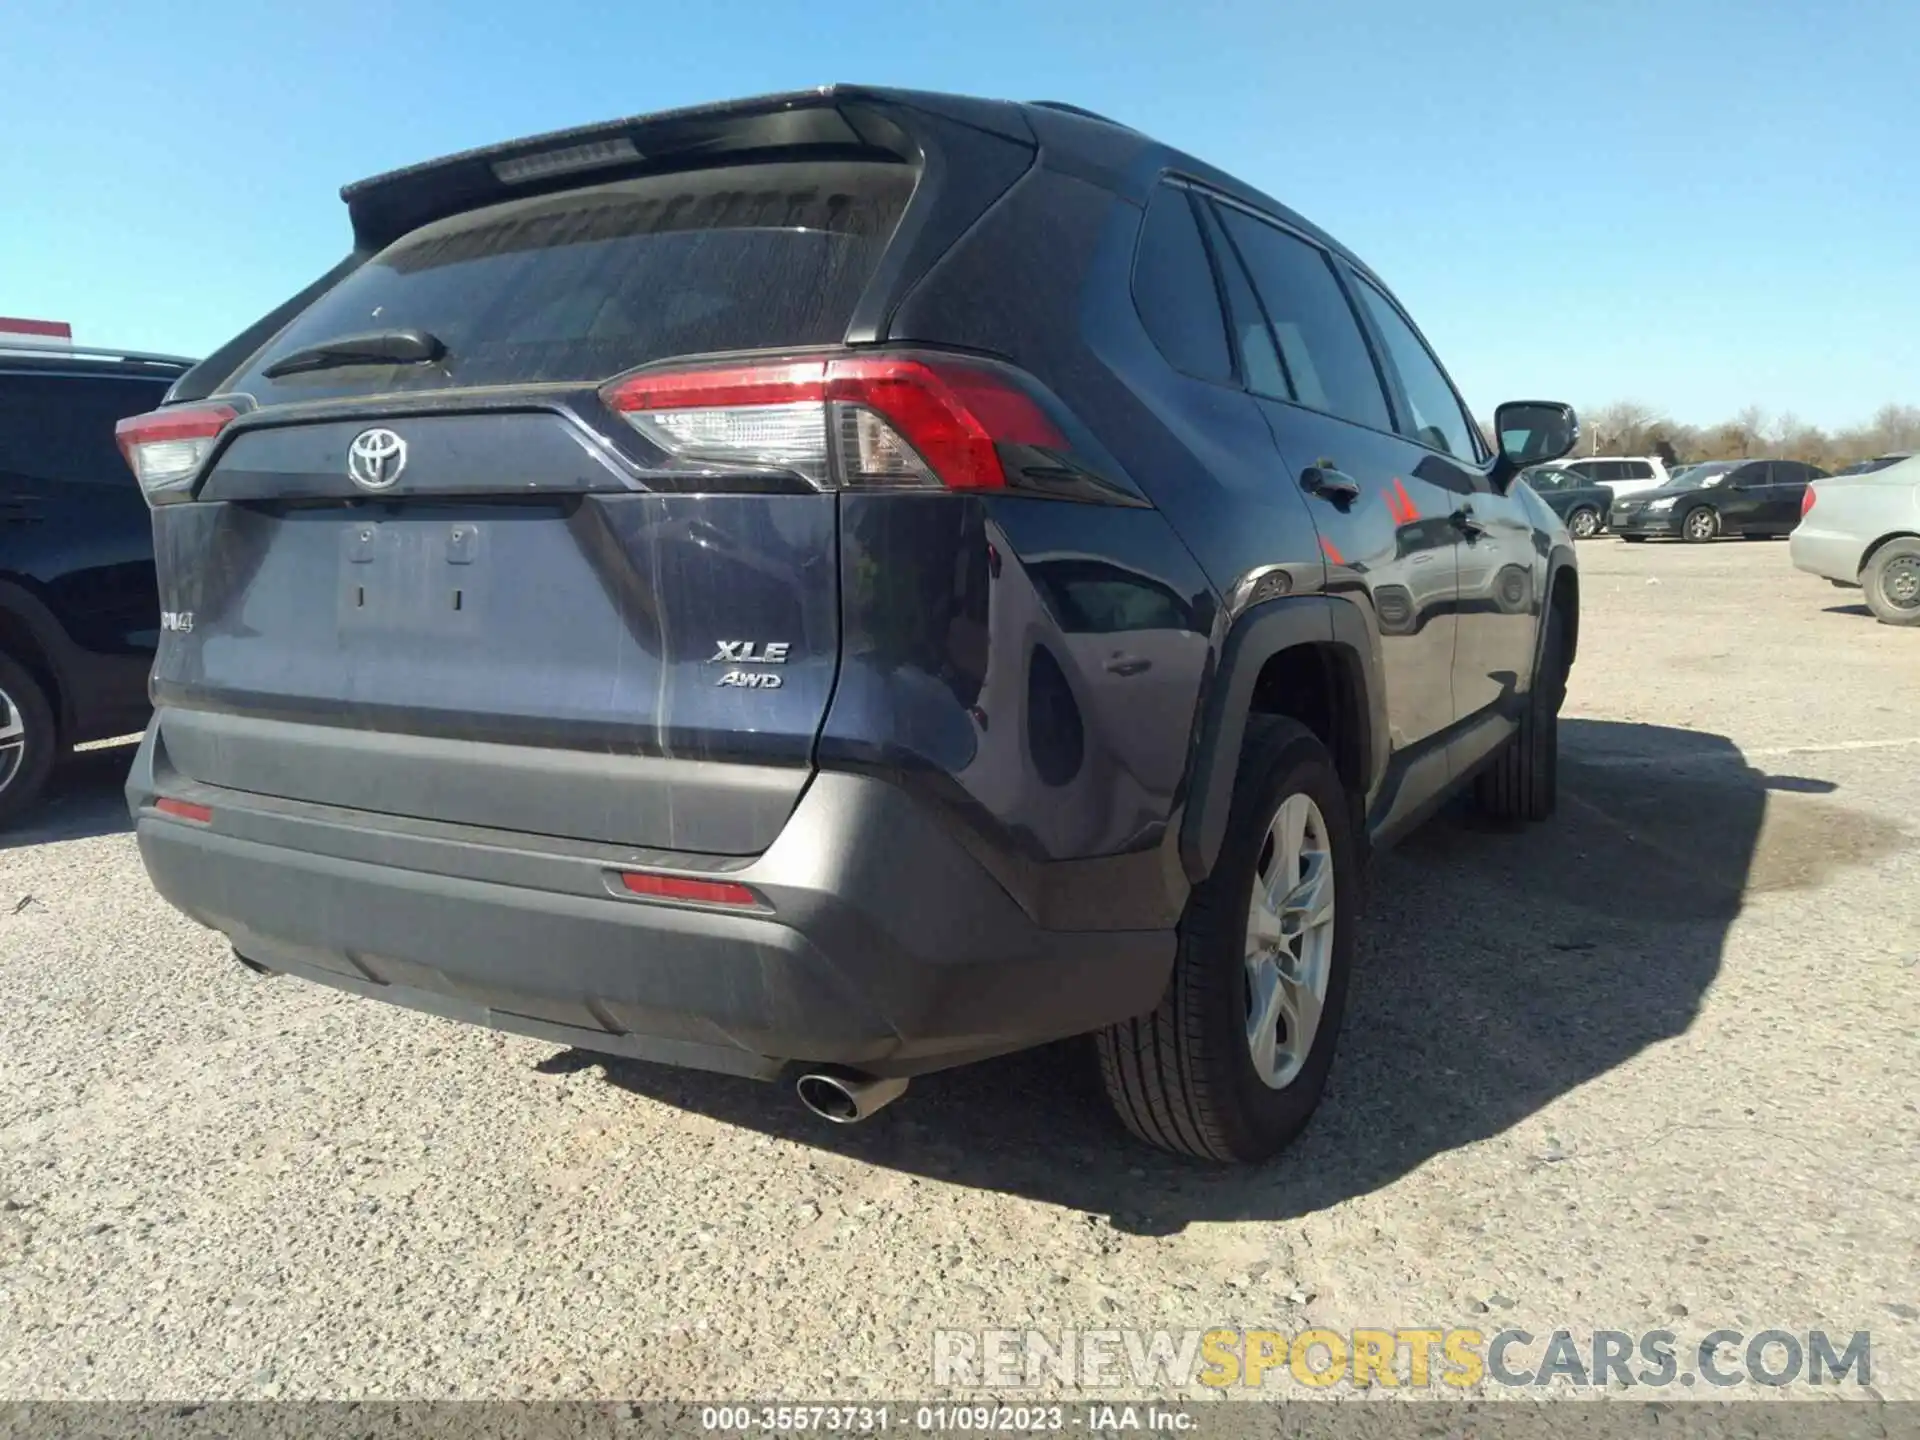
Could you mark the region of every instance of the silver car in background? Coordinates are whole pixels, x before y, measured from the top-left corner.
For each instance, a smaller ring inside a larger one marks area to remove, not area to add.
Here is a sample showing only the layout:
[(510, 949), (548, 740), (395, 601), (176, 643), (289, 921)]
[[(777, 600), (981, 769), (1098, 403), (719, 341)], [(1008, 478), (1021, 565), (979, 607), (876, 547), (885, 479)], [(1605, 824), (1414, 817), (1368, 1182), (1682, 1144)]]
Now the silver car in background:
[(1827, 578), (1838, 585), (1863, 588), (1868, 606), (1883, 624), (1920, 626), (1920, 456), (1862, 473), (1844, 474), (1813, 482), (1806, 491), (1800, 523), (1790, 536), (1791, 557), (1796, 568)]

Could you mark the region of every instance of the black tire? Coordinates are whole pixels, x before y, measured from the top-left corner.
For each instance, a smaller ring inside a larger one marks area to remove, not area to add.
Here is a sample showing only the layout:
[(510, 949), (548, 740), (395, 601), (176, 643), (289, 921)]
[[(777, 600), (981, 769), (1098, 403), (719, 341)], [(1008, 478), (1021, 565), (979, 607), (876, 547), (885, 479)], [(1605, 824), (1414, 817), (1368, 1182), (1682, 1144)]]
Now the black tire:
[(1564, 616), (1557, 606), (1546, 614), (1547, 630), (1538, 669), (1516, 732), (1487, 767), (1475, 779), (1475, 799), (1480, 808), (1492, 818), (1510, 822), (1537, 822), (1550, 819), (1557, 806), (1557, 718), (1565, 696), (1566, 677)]
[(1681, 533), (1683, 539), (1690, 543), (1706, 543), (1716, 538), (1720, 533), (1720, 519), (1716, 511), (1710, 506), (1698, 506), (1688, 511), (1682, 522)]
[(25, 813), (37, 802), (53, 769), (58, 752), (58, 734), (52, 708), (40, 681), (11, 657), (0, 652), (0, 736), (8, 735), (16, 723), (20, 726), (20, 748), (15, 752), (8, 740), (0, 740), (0, 775), (0, 828), (4, 828)]
[(1882, 624), (1901, 626), (1920, 626), (1920, 539), (1904, 538), (1890, 540), (1874, 552), (1861, 577), (1866, 603)]
[[(1363, 893), (1353, 803), (1320, 739), (1294, 720), (1255, 715), (1242, 748), (1233, 804), (1219, 856), (1211, 875), (1193, 890), (1180, 923), (1174, 970), (1159, 1008), (1147, 1016), (1110, 1027), (1096, 1037), (1103, 1083), (1119, 1117), (1136, 1136), (1163, 1149), (1209, 1161), (1255, 1163), (1271, 1158), (1299, 1134), (1321, 1100), (1341, 1026)], [(1321, 813), (1333, 866), (1334, 914), (1327, 988), (1318, 1029), (1297, 1075), (1282, 1089), (1272, 1089), (1260, 1078), (1249, 1052), (1245, 955), (1249, 908), (1270, 822), (1285, 799), (1305, 793)]]
[(1598, 534), (1601, 527), (1601, 518), (1597, 510), (1591, 507), (1582, 506), (1576, 508), (1567, 518), (1567, 527), (1570, 534), (1576, 539), (1589, 539)]

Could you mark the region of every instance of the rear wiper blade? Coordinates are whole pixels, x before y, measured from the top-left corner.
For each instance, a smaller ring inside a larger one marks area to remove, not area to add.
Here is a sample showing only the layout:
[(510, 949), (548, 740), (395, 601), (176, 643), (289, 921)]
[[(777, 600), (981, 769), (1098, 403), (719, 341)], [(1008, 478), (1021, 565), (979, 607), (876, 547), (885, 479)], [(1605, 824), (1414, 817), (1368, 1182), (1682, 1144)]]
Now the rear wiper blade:
[(434, 362), (446, 354), (445, 344), (429, 332), (410, 328), (368, 332), (338, 337), (293, 351), (265, 368), (264, 375), (269, 379), (297, 373), (362, 364), (412, 364)]

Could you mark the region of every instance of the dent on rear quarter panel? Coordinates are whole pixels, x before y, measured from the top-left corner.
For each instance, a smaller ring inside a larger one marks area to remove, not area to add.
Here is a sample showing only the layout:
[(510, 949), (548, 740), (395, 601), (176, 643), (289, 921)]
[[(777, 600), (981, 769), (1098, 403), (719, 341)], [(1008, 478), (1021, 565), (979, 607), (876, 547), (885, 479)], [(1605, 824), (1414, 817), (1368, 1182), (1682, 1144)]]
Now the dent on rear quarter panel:
[(818, 746), (821, 767), (884, 774), (990, 841), (1037, 861), (1067, 860), (1145, 850), (1161, 843), (1180, 801), (1195, 706), (1207, 666), (1214, 603), (1203, 576), (1154, 511), (1015, 498), (849, 495), (842, 500), (843, 649), (840, 680)]

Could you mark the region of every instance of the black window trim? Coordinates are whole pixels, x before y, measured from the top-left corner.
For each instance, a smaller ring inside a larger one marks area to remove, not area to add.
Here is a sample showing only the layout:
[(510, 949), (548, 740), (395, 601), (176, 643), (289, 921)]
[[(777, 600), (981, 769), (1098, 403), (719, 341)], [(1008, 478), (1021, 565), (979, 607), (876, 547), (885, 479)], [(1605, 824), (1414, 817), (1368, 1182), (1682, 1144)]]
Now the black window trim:
[[(1288, 396), (1273, 396), (1249, 389), (1241, 379), (1236, 387), (1252, 395), (1399, 440), (1440, 456), (1489, 481), (1498, 455), (1489, 448), (1451, 378), (1420, 331), (1381, 280), (1370, 277), (1349, 258), (1299, 226), (1178, 170), (1163, 171), (1156, 183), (1171, 184), (1212, 205), (1238, 210), (1320, 251), (1330, 265), (1368, 349), (1394, 429), (1387, 430), (1335, 413), (1316, 409)], [(1409, 326), (1441, 374), (1469, 423), (1469, 435), (1478, 457), (1471, 461), (1435, 448), (1397, 428), (1409, 420), (1402, 413), (1397, 370), (1390, 372), (1382, 357), (1383, 343), (1353, 290), (1348, 273), (1375, 286)], [(1232, 312), (1226, 300), (1224, 281), (1216, 270), (1216, 287), (1220, 292), (1223, 313), (1230, 323)], [(1252, 287), (1255, 302), (1272, 338), (1272, 324), (1256, 287)], [(1211, 227), (1201, 224), (1202, 236), (1217, 267), (1224, 262), (1211, 248)], [(1241, 372), (1237, 343), (1228, 345), (1237, 380)], [(1235, 256), (1244, 274), (1248, 270), (1234, 245)], [(1278, 340), (1273, 338), (1274, 351), (1279, 354)]]
[[(1188, 180), (1186, 189), (1215, 206), (1223, 204), (1279, 231), (1317, 251), (1326, 265), (1353, 318), (1371, 363), (1391, 423), (1398, 424), (1393, 390), (1388, 382), (1370, 332), (1340, 271), (1344, 261), (1322, 241), (1263, 211)], [(1232, 258), (1246, 280), (1283, 377), (1291, 390), (1294, 384), (1270, 314), (1240, 248), (1225, 224), (1216, 220), (1215, 226), (1201, 226), (1205, 238), (1216, 228), (1232, 252)], [(1388, 431), (1338, 412), (1318, 409), (1297, 399), (1294, 395), (1270, 395), (1249, 389), (1247, 393), (1372, 432), (1401, 438), (1397, 429)]]

